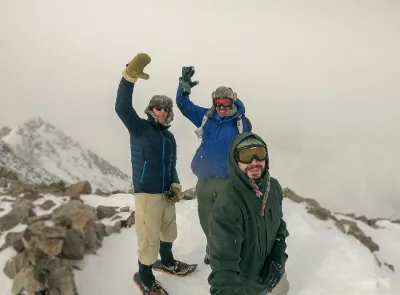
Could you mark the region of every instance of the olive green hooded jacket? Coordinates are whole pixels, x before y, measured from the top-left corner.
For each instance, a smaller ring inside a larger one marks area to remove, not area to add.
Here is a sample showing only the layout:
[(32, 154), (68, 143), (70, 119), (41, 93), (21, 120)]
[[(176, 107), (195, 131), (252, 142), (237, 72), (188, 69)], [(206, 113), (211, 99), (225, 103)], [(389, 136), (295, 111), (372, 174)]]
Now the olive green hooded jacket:
[[(270, 189), (266, 204), (264, 217), (261, 213), (261, 199), (256, 194), (246, 175), (240, 170), (234, 158), (234, 152), (238, 143), (249, 136), (255, 136), (264, 143), (260, 137), (248, 132), (240, 134), (234, 138), (229, 151), (229, 164), (230, 182), (221, 193), (214, 204), (209, 223), (210, 233), (210, 263), (212, 271), (208, 279), (210, 286), (210, 293), (216, 295), (264, 295), (268, 293), (271, 287), (263, 283), (260, 273), (265, 264), (277, 237), (284, 240), (289, 234), (286, 228), (286, 224), (283, 219), (282, 204), (282, 190), (278, 181), (274, 178), (270, 178)], [(259, 186), (263, 195), (268, 184), (269, 171), (266, 171), (266, 175), (260, 182)]]

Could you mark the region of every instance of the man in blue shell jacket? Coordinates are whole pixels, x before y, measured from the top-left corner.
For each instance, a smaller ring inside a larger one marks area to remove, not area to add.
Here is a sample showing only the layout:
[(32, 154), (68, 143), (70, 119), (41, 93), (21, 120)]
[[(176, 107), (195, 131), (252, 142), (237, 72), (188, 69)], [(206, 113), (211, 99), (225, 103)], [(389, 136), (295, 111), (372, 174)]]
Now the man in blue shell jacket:
[(134, 87), (138, 78), (145, 80), (149, 79), (149, 75), (143, 72), (146, 65), (150, 63), (151, 59), (146, 53), (138, 53), (129, 63), (124, 70), (118, 89), (115, 107), (116, 112), (130, 134), (131, 157), (132, 167), (132, 176), (135, 198), (135, 216), (136, 222), (135, 226), (137, 235), (139, 272), (135, 274), (135, 280), (139, 274), (140, 287), (145, 294), (163, 294), (162, 288), (156, 281), (152, 271), (152, 265), (156, 262), (159, 252), (161, 259), (161, 266), (164, 271), (177, 275), (185, 275), (189, 270), (189, 266), (185, 263), (175, 260), (172, 253), (172, 243), (177, 237), (177, 229), (175, 204), (182, 195), (181, 187), (176, 168), (177, 147), (173, 134), (168, 130), (174, 117), (172, 99), (164, 95), (157, 95), (153, 96), (145, 110), (148, 119), (140, 118), (132, 105), (132, 99)]
[(176, 102), (178, 107), (182, 114), (190, 120), (197, 128), (195, 132), (198, 137), (202, 139), (201, 143), (196, 152), (192, 160), (191, 167), (193, 173), (197, 176), (198, 180), (196, 186), (198, 205), (198, 214), (201, 226), (207, 239), (206, 254), (204, 259), (204, 263), (209, 264), (209, 219), (213, 204), (226, 183), (229, 175), (228, 170), (228, 155), (230, 143), (235, 136), (240, 133), (251, 131), (252, 127), (249, 119), (245, 117), (245, 107), (241, 100), (237, 98), (236, 93), (229, 87), (221, 86), (212, 92), (212, 108), (207, 108), (201, 107), (193, 103), (188, 97), (191, 92), (191, 88), (197, 85), (198, 81), (191, 81), (195, 71), (193, 67), (183, 67), (176, 96)]

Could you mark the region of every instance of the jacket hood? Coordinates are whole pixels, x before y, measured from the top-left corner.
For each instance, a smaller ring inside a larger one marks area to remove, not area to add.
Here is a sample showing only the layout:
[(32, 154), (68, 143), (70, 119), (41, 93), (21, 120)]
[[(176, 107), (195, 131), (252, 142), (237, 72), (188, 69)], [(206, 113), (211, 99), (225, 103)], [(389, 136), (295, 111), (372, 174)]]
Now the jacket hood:
[[(250, 182), (246, 175), (240, 170), (238, 165), (235, 159), (235, 151), (240, 142), (249, 137), (254, 137), (261, 141), (267, 148), (267, 145), (263, 139), (261, 137), (254, 133), (250, 132), (244, 132), (246, 133), (237, 134), (239, 135), (235, 136), (231, 143), (228, 156), (228, 170), (231, 177), (234, 182), (239, 182), (244, 184), (253, 191), (253, 187)], [(268, 172), (268, 166), (266, 162), (266, 172)], [(263, 178), (266, 178), (264, 173)], [(269, 174), (270, 173), (266, 173), (268, 176)]]

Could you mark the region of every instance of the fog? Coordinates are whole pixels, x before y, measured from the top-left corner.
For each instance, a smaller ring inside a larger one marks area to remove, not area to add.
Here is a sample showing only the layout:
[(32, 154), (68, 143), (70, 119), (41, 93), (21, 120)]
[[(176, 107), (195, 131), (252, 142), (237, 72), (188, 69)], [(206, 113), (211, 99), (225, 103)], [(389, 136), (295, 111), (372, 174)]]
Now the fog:
[[(195, 79), (201, 83), (192, 90), (191, 100), (203, 107), (211, 106), (211, 92), (220, 85), (231, 86), (243, 101), (255, 131), (268, 142), (271, 161), (271, 174), (279, 180), (283, 187), (287, 186), (304, 196), (314, 198), (332, 210), (377, 216), (400, 217), (400, 155), (400, 101), (400, 32), (400, 1), (345, 0), (327, 1), (261, 1), (211, 0), (195, 1), (90, 1), (2, 1), (0, 7), (0, 126), (14, 126), (31, 117), (39, 116), (57, 126), (75, 139), (129, 174), (131, 170), (128, 133), (114, 111), (115, 96), (123, 67), (139, 52), (147, 52), (153, 60), (146, 69), (151, 80), (137, 82), (133, 105), (144, 119), (144, 109), (153, 94), (165, 94), (174, 99), (182, 65), (193, 65), (196, 69)], [(176, 116), (171, 129), (178, 143), (178, 170), (184, 187), (192, 187), (197, 180), (190, 171), (191, 158), (200, 142), (194, 134), (195, 127), (175, 109)]]

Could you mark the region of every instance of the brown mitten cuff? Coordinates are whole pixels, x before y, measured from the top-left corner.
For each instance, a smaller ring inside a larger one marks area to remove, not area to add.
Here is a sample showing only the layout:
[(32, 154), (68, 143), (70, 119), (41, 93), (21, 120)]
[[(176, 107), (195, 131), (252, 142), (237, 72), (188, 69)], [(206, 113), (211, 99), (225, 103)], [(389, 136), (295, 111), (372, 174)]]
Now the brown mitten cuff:
[(126, 69), (124, 69), (122, 73), (123, 78), (124, 78), (128, 81), (132, 83), (134, 83), (139, 79), (136, 77), (130, 77), (127, 73)]

